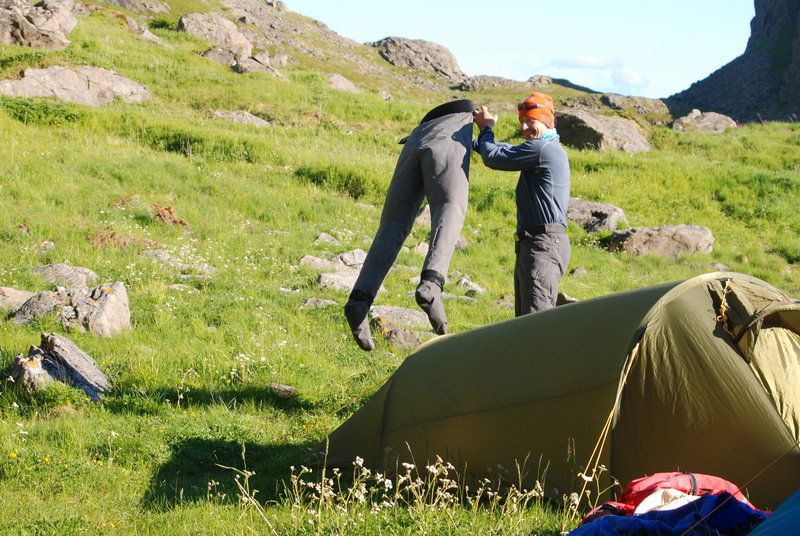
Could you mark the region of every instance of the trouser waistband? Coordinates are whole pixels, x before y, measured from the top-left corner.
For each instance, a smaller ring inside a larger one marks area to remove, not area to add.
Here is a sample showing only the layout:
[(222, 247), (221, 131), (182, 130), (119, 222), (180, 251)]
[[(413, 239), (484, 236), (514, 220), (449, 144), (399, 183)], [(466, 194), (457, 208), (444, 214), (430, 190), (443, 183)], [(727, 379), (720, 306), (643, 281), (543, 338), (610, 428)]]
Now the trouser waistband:
[(553, 232), (564, 232), (566, 229), (564, 225), (559, 223), (551, 223), (549, 224), (543, 224), (530, 227), (520, 230), (515, 233), (515, 240), (520, 241), (538, 234)]

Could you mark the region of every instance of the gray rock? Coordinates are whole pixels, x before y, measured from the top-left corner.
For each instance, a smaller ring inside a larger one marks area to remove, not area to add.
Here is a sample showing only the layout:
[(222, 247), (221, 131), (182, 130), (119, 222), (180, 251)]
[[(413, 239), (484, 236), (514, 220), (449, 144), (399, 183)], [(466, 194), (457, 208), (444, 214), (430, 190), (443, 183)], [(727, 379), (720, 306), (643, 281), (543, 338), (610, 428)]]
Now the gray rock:
[(729, 128), (736, 128), (736, 122), (728, 116), (714, 112), (702, 112), (697, 109), (693, 109), (689, 114), (674, 121), (672, 128), (679, 131), (692, 131), (718, 133), (723, 132)]
[(566, 304), (579, 302), (580, 300), (569, 295), (563, 292), (559, 292), (557, 295), (556, 306), (566, 305)]
[(131, 0), (108, 0), (108, 3), (120, 7), (131, 10), (140, 11), (146, 11), (156, 13), (168, 13), (172, 10), (169, 5), (155, 0), (147, 0), (143, 1)]
[(468, 295), (472, 294), (476, 294), (481, 295), (486, 293), (486, 289), (470, 280), (467, 276), (464, 276), (457, 281), (456, 285), (463, 288), (467, 290)]
[(298, 395), (298, 389), (292, 386), (271, 382), (266, 385), (267, 389), (282, 398), (292, 398)]
[(414, 226), (424, 226), (429, 228), (432, 222), (431, 219), (431, 212), (429, 203), (424, 205), (415, 219)]
[(79, 348), (70, 340), (53, 332), (52, 334), (42, 334), (40, 347), (31, 346), (27, 360), (18, 356), (13, 366), (12, 377), (16, 383), (28, 390), (42, 389), (56, 380), (83, 390), (93, 401), (101, 401), (101, 395), (112, 389), (112, 384), (106, 375), (99, 370), (94, 359)]
[(270, 123), (246, 111), (235, 111), (227, 112), (219, 110), (214, 110), (214, 115), (221, 118), (231, 120), (239, 123), (248, 124), (260, 127), (269, 127)]
[(329, 234), (322, 231), (318, 236), (313, 243), (316, 244), (331, 244), (338, 245), (339, 241), (336, 238)]
[(415, 40), (397, 37), (388, 37), (381, 40), (368, 44), (378, 49), (379, 55), (388, 62), (395, 66), (408, 68), (426, 74), (430, 74), (452, 84), (459, 84), (467, 81), (467, 77), (460, 68), (454, 55), (446, 48), (438, 44), (422, 40)]
[(718, 262), (713, 262), (708, 264), (708, 266), (713, 269), (713, 270), (722, 272), (731, 270), (728, 266), (722, 263)]
[(46, 240), (33, 247), (33, 249), (36, 253), (36, 254), (41, 256), (46, 254), (52, 251), (56, 248), (56, 245), (53, 241)]
[(589, 149), (602, 151), (609, 150), (621, 150), (632, 153), (650, 150), (650, 145), (638, 127), (634, 122), (616, 117), (608, 117), (580, 110), (557, 111), (557, 127), (561, 140), (564, 144), (577, 149)]
[(0, 80), (0, 94), (27, 97), (54, 97), (61, 100), (92, 106), (100, 106), (113, 101), (118, 98), (130, 103), (143, 101), (152, 98), (149, 89), (113, 71), (97, 67), (83, 66), (74, 70), (54, 65), (45, 69), (28, 68), (23, 71), (22, 78)]
[(13, 320), (14, 324), (21, 325), (28, 324), (36, 319), (49, 314), (54, 310), (64, 304), (66, 300), (65, 296), (59, 292), (49, 291), (45, 291), (34, 295), (24, 302), (16, 311), (13, 316)]
[(681, 254), (712, 253), (714, 238), (709, 229), (703, 226), (682, 224), (657, 227), (635, 227), (613, 232), (609, 246), (612, 251), (624, 251), (635, 255), (639, 255), (651, 253), (673, 258)]
[(325, 259), (310, 255), (305, 255), (300, 259), (299, 264), (304, 266), (308, 266), (318, 270), (330, 270), (338, 272), (341, 271), (350, 271), (348, 266), (336, 260)]
[(289, 65), (291, 62), (291, 58), (287, 54), (283, 53), (279, 53), (271, 56), (269, 56), (270, 64), (272, 66), (280, 66), (284, 67)]
[(11, 380), (15, 386), (21, 388), (27, 392), (33, 392), (44, 389), (55, 382), (55, 379), (48, 373), (43, 364), (43, 359), (45, 355), (39, 348), (32, 346), (27, 357), (23, 358), (22, 354), (18, 354), (12, 363), (11, 372)]
[(570, 198), (567, 219), (576, 223), (584, 228), (587, 232), (595, 232), (601, 230), (615, 231), (621, 221), (626, 227), (628, 223), (625, 214), (623, 210), (611, 204), (587, 201), (574, 197)]
[(338, 255), (335, 258), (341, 263), (347, 266), (356, 268), (362, 266), (367, 256), (366, 252), (361, 249), (354, 249), (356, 250), (351, 250)]
[(421, 311), (397, 306), (380, 305), (371, 307), (370, 312), (370, 318), (373, 319), (379, 317), (383, 317), (393, 324), (407, 328), (413, 328), (421, 329), (430, 327), (430, 322), (426, 314)]
[(333, 89), (353, 93), (360, 93), (360, 90), (349, 80), (340, 74), (336, 73), (332, 73), (327, 75), (326, 74), (327, 82), (328, 86)]
[(70, 289), (70, 303), (64, 306), (59, 314), (59, 319), (66, 329), (77, 329), (82, 332), (86, 330), (95, 335), (106, 337), (112, 337), (131, 327), (129, 303), (126, 289), (124, 283), (118, 282), (99, 286), (92, 289)]
[(574, 277), (578, 277), (578, 278), (587, 276), (588, 275), (588, 271), (585, 267), (581, 266), (579, 266), (574, 268), (568, 273)]
[(69, 287), (86, 287), (96, 281), (99, 276), (94, 272), (87, 268), (68, 265), (64, 263), (57, 263), (30, 268), (29, 272), (39, 276), (52, 283)]
[(200, 55), (222, 65), (233, 67), (237, 64), (237, 58), (235, 53), (226, 48), (217, 46), (207, 50)]
[(532, 85), (536, 88), (543, 88), (551, 85), (554, 81), (550, 76), (542, 75), (535, 75), (528, 78), (527, 82)]
[(16, 311), (28, 300), (36, 294), (32, 292), (22, 291), (7, 287), (0, 287), (0, 310), (9, 310)]
[(628, 111), (640, 114), (668, 114), (669, 110), (665, 103), (659, 99), (653, 99), (641, 97), (630, 97), (614, 94), (600, 96), (600, 102), (612, 109), (620, 111)]
[(350, 292), (355, 284), (359, 273), (355, 271), (346, 271), (344, 272), (328, 272), (319, 274), (317, 282), (321, 287)]
[(181, 17), (178, 24), (179, 30), (207, 41), (232, 53), (236, 60), (240, 61), (251, 56), (252, 52), (252, 44), (238, 29), (236, 24), (220, 15), (209, 13), (191, 13)]
[(304, 310), (311, 309), (320, 308), (338, 305), (338, 303), (332, 300), (323, 299), (317, 298), (312, 297), (305, 300), (298, 310)]
[(422, 341), (412, 332), (396, 325), (386, 318), (381, 316), (372, 316), (370, 323), (373, 332), (381, 334), (388, 343), (404, 350), (411, 350), (422, 344)]
[(415, 254), (425, 257), (428, 253), (430, 248), (429, 244), (426, 242), (420, 242), (413, 247), (412, 250)]
[(69, 0), (64, 0), (60, 2), (50, 0), (41, 2), (35, 6), (23, 0), (0, 0), (0, 43), (43, 49), (62, 50), (68, 46), (70, 42), (67, 38), (68, 34), (73, 30), (77, 22), (72, 13), (73, 2)]

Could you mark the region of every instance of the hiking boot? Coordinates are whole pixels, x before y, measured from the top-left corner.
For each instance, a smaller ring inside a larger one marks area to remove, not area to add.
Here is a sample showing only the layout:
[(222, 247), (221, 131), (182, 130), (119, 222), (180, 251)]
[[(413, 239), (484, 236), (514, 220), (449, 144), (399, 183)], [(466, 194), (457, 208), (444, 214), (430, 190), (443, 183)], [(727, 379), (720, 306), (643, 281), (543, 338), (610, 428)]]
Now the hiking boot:
[(365, 351), (370, 351), (374, 349), (374, 342), (371, 336), (368, 318), (367, 318), (370, 307), (368, 303), (361, 301), (349, 300), (344, 307), (344, 313), (354, 338), (360, 348)]
[(435, 332), (440, 335), (446, 334), (448, 330), (448, 325), (441, 295), (442, 289), (438, 284), (432, 281), (422, 280), (416, 289), (415, 298), (417, 303), (426, 314)]

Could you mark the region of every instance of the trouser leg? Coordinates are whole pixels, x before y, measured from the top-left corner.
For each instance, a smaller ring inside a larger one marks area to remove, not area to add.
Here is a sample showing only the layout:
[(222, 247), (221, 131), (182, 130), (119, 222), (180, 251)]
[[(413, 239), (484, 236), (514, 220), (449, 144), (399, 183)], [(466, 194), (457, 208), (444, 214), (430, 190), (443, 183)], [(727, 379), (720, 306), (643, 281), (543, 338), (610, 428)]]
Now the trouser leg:
[(431, 230), (429, 242), (429, 251), (424, 262), (420, 283), (415, 294), (416, 301), (427, 315), (435, 331), (440, 334), (448, 333), (447, 319), (441, 295), (450, 262), (464, 222), (468, 199), (468, 182), (469, 148), (467, 144), (447, 138), (429, 145), (420, 157), (425, 190), (431, 210)]
[(369, 308), (409, 233), (424, 196), (423, 184), (415, 147), (407, 144), (402, 151), (386, 196), (379, 226), (345, 308), (345, 314), (352, 333), (360, 348), (368, 351), (375, 347), (369, 329), (368, 314)]
[(567, 268), (570, 256), (570, 244), (566, 233), (559, 232), (537, 234), (518, 242), (515, 269), (515, 312), (516, 316), (544, 310), (555, 306), (557, 298), (559, 283)]

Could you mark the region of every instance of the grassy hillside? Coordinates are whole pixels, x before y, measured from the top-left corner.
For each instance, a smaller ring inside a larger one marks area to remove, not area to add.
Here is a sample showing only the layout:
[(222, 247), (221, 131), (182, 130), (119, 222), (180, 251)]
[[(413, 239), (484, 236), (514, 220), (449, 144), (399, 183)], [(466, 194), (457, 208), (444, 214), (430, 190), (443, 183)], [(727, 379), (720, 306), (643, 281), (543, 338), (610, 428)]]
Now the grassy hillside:
[[(473, 534), (521, 534), (565, 530), (574, 523), (561, 505), (549, 506), (534, 493), (503, 502), (491, 495), (431, 509), (429, 497), (407, 496), (401, 509), (361, 503), (353, 491), (323, 500), (300, 481), (316, 481), (316, 474), (299, 476), (301, 455), (350, 415), (408, 354), (379, 340), (375, 352), (362, 353), (352, 341), (339, 306), (300, 310), (306, 298), (317, 297), (344, 303), (346, 294), (317, 286), (317, 271), (298, 263), (306, 253), (321, 257), (369, 246), (399, 150), (397, 140), (410, 131), (427, 109), (454, 96), (453, 90), (419, 91), (398, 84), (388, 103), (378, 93), (389, 81), (338, 69), (364, 89), (360, 94), (336, 92), (324, 83), (327, 63), (300, 55), (284, 72), (286, 81), (263, 74), (240, 75), (197, 55), (208, 45), (159, 23), (152, 30), (172, 48), (138, 41), (114, 7), (81, 17), (65, 52), (40, 51), (0, 45), (0, 78), (12, 77), (25, 67), (93, 65), (113, 69), (149, 87), (154, 98), (141, 104), (114, 103), (98, 109), (43, 99), (0, 98), (0, 252), (0, 286), (38, 292), (53, 287), (27, 271), (32, 266), (60, 262), (91, 268), (105, 281), (124, 281), (129, 295), (134, 329), (111, 339), (76, 333), (67, 334), (109, 374), (116, 388), (103, 405), (88, 402), (80, 391), (61, 386), (29, 396), (5, 384), (0, 403), (0, 534)], [(714, 253), (672, 259), (611, 253), (604, 247), (608, 234), (589, 234), (572, 223), (568, 230), (573, 246), (571, 268), (585, 266), (588, 276), (565, 276), (561, 290), (580, 299), (705, 273), (711, 261), (759, 277), (795, 296), (800, 295), (800, 186), (800, 125), (753, 124), (719, 135), (682, 133), (650, 126), (651, 152), (636, 154), (570, 151), (574, 196), (623, 207), (633, 227), (684, 223), (708, 226), (715, 236)], [(463, 233), (470, 245), (453, 257), (451, 281), (465, 273), (489, 291), (476, 302), (448, 300), (451, 331), (460, 332), (510, 318), (513, 312), (496, 302), (512, 292), (515, 175), (488, 170), (474, 157), (471, 175), (471, 206)], [(14, 356), (39, 343), (40, 332), (64, 332), (52, 316), (26, 327), (0, 321), (0, 365), (7, 373)], [(379, 303), (416, 308), (408, 279), (417, 274), (423, 258), (406, 251), (389, 277)], [(185, 278), (139, 254), (152, 247), (165, 248), (187, 263), (207, 263), (218, 269), (212, 279)], [(214, 117), (213, 110), (246, 110), (271, 122), (266, 130)], [(457, 94), (480, 103), (512, 103), (524, 96), (507, 93)], [(189, 225), (165, 225), (155, 215), (153, 205), (171, 206)], [(515, 118), (505, 111), (496, 130), (500, 139), (517, 140)], [(271, 381), (298, 387), (300, 396), (284, 400), (265, 387)], [(314, 245), (321, 231), (337, 237), (339, 244)], [(414, 229), (408, 246), (426, 240), (426, 229)], [(366, 47), (355, 48), (365, 61), (382, 61)], [(557, 99), (575, 95), (575, 89), (553, 87)], [(207, 11), (184, 1), (177, 11)], [(57, 246), (45, 253), (38, 246), (47, 239)], [(452, 282), (445, 290), (463, 294)]]

